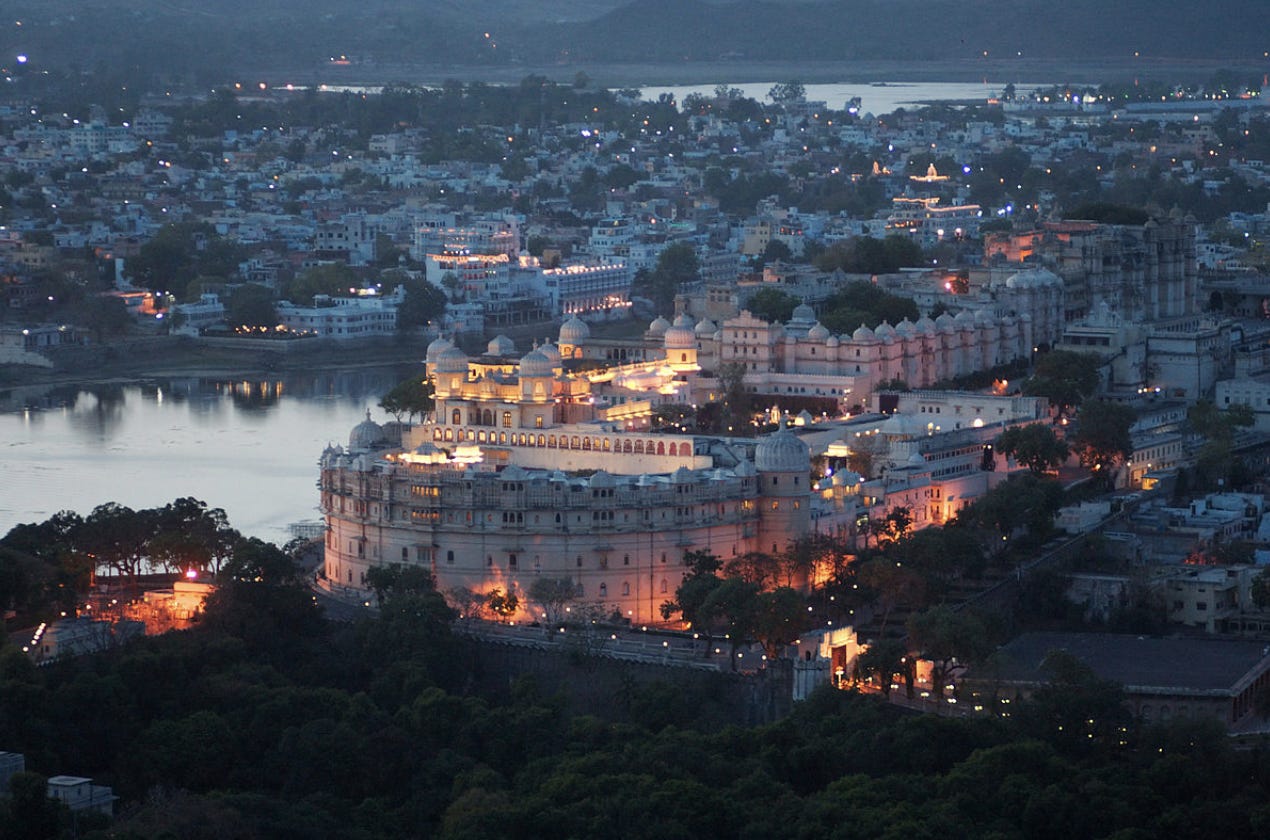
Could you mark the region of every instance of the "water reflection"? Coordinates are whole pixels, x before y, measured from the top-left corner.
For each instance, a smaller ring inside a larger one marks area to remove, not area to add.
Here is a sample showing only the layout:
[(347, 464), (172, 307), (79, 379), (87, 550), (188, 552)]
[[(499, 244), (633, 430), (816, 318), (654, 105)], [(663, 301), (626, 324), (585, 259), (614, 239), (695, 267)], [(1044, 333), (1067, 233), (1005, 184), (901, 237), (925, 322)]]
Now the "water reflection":
[(316, 460), (328, 442), (341, 442), (370, 407), (381, 422), (388, 418), (376, 407), (380, 397), (415, 368), (406, 365), (350, 370), (313, 370), (280, 376), (233, 378), (183, 377), (124, 384), (116, 383), (0, 392), (0, 456), (5, 478), (0, 483), (0, 535), (19, 522), (39, 521), (64, 508), (86, 513), (97, 505), (110, 500), (136, 508), (161, 506), (181, 496), (193, 496), (228, 512), (232, 526), (263, 538), (285, 541), (289, 523), (317, 518)]

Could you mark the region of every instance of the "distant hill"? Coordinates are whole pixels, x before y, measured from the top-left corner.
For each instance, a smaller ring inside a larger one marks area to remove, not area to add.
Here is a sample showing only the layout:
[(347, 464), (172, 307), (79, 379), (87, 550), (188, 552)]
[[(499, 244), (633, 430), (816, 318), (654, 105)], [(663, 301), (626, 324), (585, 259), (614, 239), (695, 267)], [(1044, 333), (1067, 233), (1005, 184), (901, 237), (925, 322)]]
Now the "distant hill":
[(20, 52), (32, 57), (28, 67), (93, 69), (103, 73), (142, 73), (179, 79), (224, 80), (246, 72), (319, 67), (336, 55), (374, 67), (449, 65), (459, 77), (463, 67), (567, 66), (580, 63), (753, 61), (962, 60), (1016, 56), (1073, 60), (1129, 59), (1136, 50), (1146, 59), (1248, 61), (1270, 49), (1270, 0), (957, 0), (508, 0), (359, 0), (216, 0), (210, 4), (183, 0), (9, 0), (0, 29), (0, 67)]

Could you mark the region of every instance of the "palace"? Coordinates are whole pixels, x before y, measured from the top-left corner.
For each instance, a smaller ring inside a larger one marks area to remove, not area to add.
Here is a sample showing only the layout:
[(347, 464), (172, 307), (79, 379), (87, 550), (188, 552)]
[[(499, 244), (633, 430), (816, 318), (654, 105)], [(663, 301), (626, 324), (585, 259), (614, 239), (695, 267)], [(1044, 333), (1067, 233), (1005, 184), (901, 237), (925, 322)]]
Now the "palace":
[[(640, 622), (660, 621), (659, 605), (672, 598), (685, 573), (684, 553), (707, 549), (725, 560), (755, 551), (776, 552), (812, 530), (813, 506), (832, 514), (822, 495), (812, 495), (810, 449), (793, 431), (783, 429), (759, 441), (643, 432), (606, 419), (608, 411), (597, 407), (588, 375), (568, 372), (557, 349), (549, 343), (516, 360), (499, 353), (507, 348), (505, 339), (491, 342), (491, 352), (473, 360), (442, 338), (428, 347), (427, 374), (435, 387), (435, 412), (417, 427), (381, 426), (368, 419), (352, 430), (347, 448), (329, 447), (321, 459), (321, 505), (327, 521), (324, 574), (330, 584), (365, 593), (368, 568), (391, 563), (420, 564), (433, 570), (441, 587), (526, 592), (536, 575), (572, 579), (582, 599)], [(622, 366), (628, 378), (650, 377), (673, 392), (675, 371), (664, 359)], [(599, 386), (612, 385), (613, 369), (592, 372)]]

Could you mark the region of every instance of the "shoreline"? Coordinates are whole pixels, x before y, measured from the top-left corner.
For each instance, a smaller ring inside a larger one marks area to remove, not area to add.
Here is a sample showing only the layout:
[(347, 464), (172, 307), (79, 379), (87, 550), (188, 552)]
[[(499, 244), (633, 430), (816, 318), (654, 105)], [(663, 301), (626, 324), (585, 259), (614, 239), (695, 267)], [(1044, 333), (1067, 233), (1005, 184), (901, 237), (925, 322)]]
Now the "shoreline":
[[(372, 339), (344, 344), (325, 342), (320, 346), (287, 352), (248, 347), (207, 346), (190, 337), (176, 336), (123, 341), (72, 349), (74, 354), (59, 352), (51, 354), (56, 367), (12, 366), (0, 373), (0, 402), (17, 392), (33, 392), (80, 385), (131, 384), (157, 379), (190, 377), (205, 378), (228, 378), (286, 373), (308, 369), (345, 370), (416, 363), (421, 366), (426, 344), (415, 338)], [(85, 354), (95, 357), (87, 364), (77, 364)]]

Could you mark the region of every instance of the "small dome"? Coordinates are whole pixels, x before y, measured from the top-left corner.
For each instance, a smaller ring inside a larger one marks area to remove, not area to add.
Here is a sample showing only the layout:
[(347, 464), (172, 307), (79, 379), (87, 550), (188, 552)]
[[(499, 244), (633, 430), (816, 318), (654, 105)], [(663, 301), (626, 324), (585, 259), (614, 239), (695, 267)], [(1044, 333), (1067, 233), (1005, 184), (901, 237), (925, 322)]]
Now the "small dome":
[(648, 334), (659, 337), (664, 335), (667, 330), (671, 327), (671, 323), (667, 319), (659, 316), (649, 324)]
[(974, 313), (967, 309), (962, 309), (955, 317), (955, 323), (961, 327), (973, 327), (975, 323)]
[(991, 326), (997, 323), (995, 318), (986, 310), (980, 310), (974, 314), (974, 324), (981, 326)]
[(893, 339), (896, 335), (896, 329), (884, 320), (875, 331), (875, 334), (878, 339)]
[(589, 326), (575, 315), (572, 315), (561, 327), (559, 333), (559, 342), (562, 344), (575, 344), (587, 339), (591, 336)]
[(459, 347), (452, 347), (439, 354), (436, 361), (436, 373), (467, 373), (469, 358)]
[(791, 319), (791, 323), (798, 322), (810, 323), (816, 321), (816, 315), (814, 309), (806, 303), (802, 303), (796, 307), (793, 311)]
[(426, 350), (425, 357), (425, 363), (431, 365), (435, 364), (440, 354), (455, 346), (452, 342), (443, 337), (438, 337), (429, 344)]
[(542, 354), (552, 361), (553, 367), (561, 365), (562, 361), (562, 357), (558, 349), (554, 344), (547, 342), (537, 348), (538, 352)]
[(694, 476), (692, 470), (681, 466), (674, 471), (671, 475), (671, 481), (675, 484), (683, 484), (690, 483), (694, 480)]
[(952, 316), (946, 312), (942, 312), (935, 320), (936, 327), (941, 331), (949, 331), (955, 328), (956, 322)]
[(695, 335), (700, 338), (711, 338), (718, 329), (716, 325), (708, 319), (703, 319), (698, 322), (694, 328)]
[(851, 336), (851, 340), (856, 341), (872, 341), (876, 339), (875, 333), (865, 325), (861, 323), (861, 326), (854, 331)]
[(678, 327), (686, 327), (690, 328), (694, 326), (695, 322), (693, 318), (686, 313), (682, 313), (676, 317), (673, 323), (673, 326)]
[(817, 321), (809, 330), (807, 336), (809, 340), (816, 341), (827, 341), (831, 336), (830, 331)]
[(502, 356), (509, 355), (515, 352), (515, 344), (512, 339), (504, 335), (498, 335), (487, 344), (487, 354), (493, 356)]
[(896, 334), (907, 337), (915, 334), (916, 330), (915, 325), (906, 317), (894, 327)]
[(808, 445), (786, 428), (782, 427), (776, 432), (760, 441), (756, 448), (755, 465), (759, 472), (807, 472), (810, 468), (810, 451)]
[(592, 488), (612, 488), (616, 487), (616, 482), (613, 476), (604, 470), (599, 470), (590, 477), (588, 484)]
[(915, 326), (918, 332), (925, 334), (933, 334), (936, 330), (935, 322), (925, 315), (916, 322)]
[(534, 349), (524, 356), (519, 362), (519, 376), (524, 377), (549, 377), (553, 375), (553, 365), (550, 359), (539, 349)]
[(826, 347), (837, 348), (840, 344), (840, 339), (836, 336), (831, 335), (826, 342)]
[(691, 327), (676, 325), (665, 331), (663, 339), (665, 348), (669, 350), (679, 350), (690, 349), (695, 346), (695, 335)]
[(908, 465), (913, 466), (922, 467), (926, 466), (926, 460), (920, 452), (914, 452), (907, 460)]
[(371, 420), (369, 408), (366, 413), (366, 418), (352, 429), (349, 439), (349, 451), (364, 451), (382, 444), (384, 440), (383, 427)]

